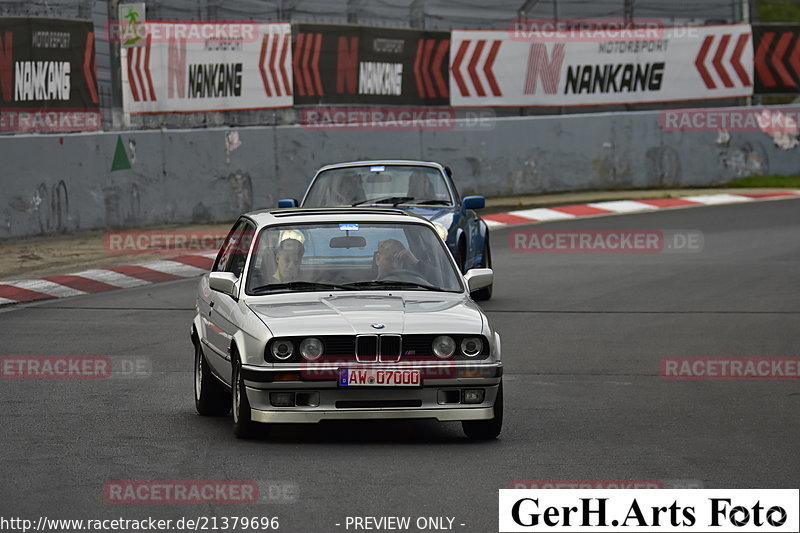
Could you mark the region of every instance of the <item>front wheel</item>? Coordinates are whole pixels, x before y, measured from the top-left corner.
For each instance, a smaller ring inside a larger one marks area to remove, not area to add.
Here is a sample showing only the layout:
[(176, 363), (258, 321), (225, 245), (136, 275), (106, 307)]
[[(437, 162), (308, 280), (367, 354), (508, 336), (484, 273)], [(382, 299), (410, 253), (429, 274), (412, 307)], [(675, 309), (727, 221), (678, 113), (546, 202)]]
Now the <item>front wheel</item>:
[(199, 341), (195, 342), (194, 382), (195, 404), (197, 412), (201, 415), (208, 416), (217, 416), (226, 415), (231, 409), (231, 397), (220, 382), (212, 375), (204, 355)]
[(241, 362), (238, 358), (233, 361), (232, 384), (232, 399), (233, 423), (234, 433), (237, 438), (245, 439), (253, 436), (254, 432), (254, 423), (251, 419), (251, 412), (241, 371)]
[(494, 418), (487, 420), (474, 420), (462, 421), (462, 430), (469, 439), (476, 440), (489, 440), (496, 439), (501, 432), (503, 420), (503, 388), (502, 383), (499, 386), (494, 406)]

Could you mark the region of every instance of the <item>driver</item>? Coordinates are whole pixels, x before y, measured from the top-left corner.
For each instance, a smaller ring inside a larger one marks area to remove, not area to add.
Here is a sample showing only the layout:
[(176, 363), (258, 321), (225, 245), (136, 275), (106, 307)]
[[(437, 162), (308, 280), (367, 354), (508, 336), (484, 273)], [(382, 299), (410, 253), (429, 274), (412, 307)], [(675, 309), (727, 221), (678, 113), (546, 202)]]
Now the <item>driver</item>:
[(377, 273), (378, 279), (383, 278), (395, 271), (413, 269), (420, 261), (399, 241), (395, 239), (388, 239), (379, 242), (375, 256), (375, 260), (377, 267)]
[(299, 268), (304, 252), (304, 244), (297, 239), (287, 238), (280, 242), (275, 254), (276, 271), (272, 279), (282, 282), (296, 281), (299, 277)]

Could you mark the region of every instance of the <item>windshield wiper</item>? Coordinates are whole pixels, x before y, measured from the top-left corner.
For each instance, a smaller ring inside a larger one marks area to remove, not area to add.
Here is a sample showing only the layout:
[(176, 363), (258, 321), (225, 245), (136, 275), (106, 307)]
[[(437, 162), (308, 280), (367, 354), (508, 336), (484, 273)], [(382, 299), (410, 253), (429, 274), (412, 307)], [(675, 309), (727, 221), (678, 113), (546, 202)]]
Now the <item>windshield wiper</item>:
[(390, 203), (396, 206), (401, 203), (405, 203), (414, 200), (414, 197), (406, 196), (390, 196), (388, 197), (373, 199), (365, 200), (361, 201), (351, 204), (351, 208), (352, 207), (365, 204), (379, 204)]
[(442, 291), (445, 289), (431, 285), (414, 282), (395, 280), (375, 280), (371, 281), (365, 281), (350, 283), (344, 286), (348, 288), (356, 288), (356, 289), (377, 287), (384, 288), (390, 287), (395, 288), (418, 288), (435, 291)]
[(252, 293), (264, 292), (276, 290), (286, 290), (286, 289), (294, 291), (313, 290), (325, 290), (329, 289), (352, 290), (347, 286), (334, 284), (303, 281), (292, 281), (294, 282), (275, 283), (264, 285), (251, 289)]
[(445, 200), (426, 200), (424, 201), (416, 202), (417, 205), (449, 205), (450, 203), (449, 201)]

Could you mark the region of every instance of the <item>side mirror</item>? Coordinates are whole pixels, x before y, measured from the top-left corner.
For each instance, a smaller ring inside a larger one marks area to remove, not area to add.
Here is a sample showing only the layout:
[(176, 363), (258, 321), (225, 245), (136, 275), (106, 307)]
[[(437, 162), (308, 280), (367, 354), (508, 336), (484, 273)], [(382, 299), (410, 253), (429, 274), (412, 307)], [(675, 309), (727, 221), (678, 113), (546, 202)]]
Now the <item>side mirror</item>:
[(489, 268), (477, 268), (471, 269), (464, 275), (464, 277), (468, 284), (469, 292), (474, 292), (493, 284), (493, 271)]
[(278, 203), (278, 208), (293, 208), (298, 207), (298, 201), (295, 199), (280, 199)]
[(463, 199), (462, 204), (462, 211), (470, 210), (476, 210), (481, 209), (485, 207), (485, 198), (482, 196), (468, 196)]
[(209, 275), (209, 287), (213, 290), (235, 297), (235, 285), (238, 279), (233, 273), (227, 272), (211, 272)]

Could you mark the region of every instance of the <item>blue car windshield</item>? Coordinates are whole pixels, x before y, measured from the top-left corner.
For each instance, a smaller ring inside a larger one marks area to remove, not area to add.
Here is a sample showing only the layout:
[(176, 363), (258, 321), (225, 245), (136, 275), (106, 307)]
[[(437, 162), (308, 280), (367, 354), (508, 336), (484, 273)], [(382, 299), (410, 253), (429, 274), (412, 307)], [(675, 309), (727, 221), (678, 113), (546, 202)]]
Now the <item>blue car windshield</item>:
[(460, 276), (454, 266), (449, 252), (434, 230), (427, 225), (387, 223), (352, 223), (344, 220), (340, 223), (329, 223), (275, 226), (264, 228), (257, 237), (247, 275), (246, 293), (252, 295), (311, 290), (411, 290), (461, 292), (463, 288)]
[(330, 207), (364, 205), (437, 205), (452, 206), (453, 202), (444, 178), (437, 168), (415, 165), (367, 165), (363, 166), (330, 169), (319, 173), (310, 188), (303, 204), (304, 207)]

